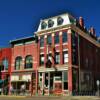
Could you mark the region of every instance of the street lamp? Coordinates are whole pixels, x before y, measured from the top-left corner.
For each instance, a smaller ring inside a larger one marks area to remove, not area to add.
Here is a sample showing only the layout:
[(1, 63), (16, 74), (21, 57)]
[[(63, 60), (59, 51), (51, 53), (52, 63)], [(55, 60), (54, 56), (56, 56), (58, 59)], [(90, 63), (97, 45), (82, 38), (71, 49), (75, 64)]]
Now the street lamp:
[(100, 81), (98, 79), (96, 82), (97, 86), (98, 95), (99, 97), (99, 89)]

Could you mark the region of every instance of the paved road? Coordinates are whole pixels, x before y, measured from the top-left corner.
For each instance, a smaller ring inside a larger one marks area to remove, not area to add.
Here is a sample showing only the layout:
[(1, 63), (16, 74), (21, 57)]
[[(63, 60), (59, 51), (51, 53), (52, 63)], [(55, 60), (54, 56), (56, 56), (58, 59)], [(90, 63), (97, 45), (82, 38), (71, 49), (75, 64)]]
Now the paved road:
[(12, 96), (14, 97), (8, 96), (0, 96), (0, 100), (100, 100), (100, 98), (94, 97), (68, 97), (70, 96), (64, 97), (49, 97), (51, 96), (47, 97), (22, 97), (16, 96), (17, 97)]

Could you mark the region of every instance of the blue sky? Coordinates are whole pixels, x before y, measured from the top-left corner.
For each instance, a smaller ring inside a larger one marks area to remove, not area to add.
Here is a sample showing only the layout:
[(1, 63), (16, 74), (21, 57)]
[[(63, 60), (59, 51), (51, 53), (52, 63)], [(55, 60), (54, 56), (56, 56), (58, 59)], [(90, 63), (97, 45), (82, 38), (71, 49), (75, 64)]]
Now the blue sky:
[(94, 26), (96, 30), (97, 35), (100, 35), (100, 0), (0, 0), (0, 47), (5, 47), (9, 45), (9, 40), (12, 40), (17, 38), (29, 36), (33, 35), (33, 32), (37, 30), (39, 23), (40, 19), (42, 19), (46, 18), (60, 14), (67, 12), (68, 12), (72, 14), (76, 17), (82, 16), (84, 18), (85, 22), (85, 25), (88, 29), (90, 26)]

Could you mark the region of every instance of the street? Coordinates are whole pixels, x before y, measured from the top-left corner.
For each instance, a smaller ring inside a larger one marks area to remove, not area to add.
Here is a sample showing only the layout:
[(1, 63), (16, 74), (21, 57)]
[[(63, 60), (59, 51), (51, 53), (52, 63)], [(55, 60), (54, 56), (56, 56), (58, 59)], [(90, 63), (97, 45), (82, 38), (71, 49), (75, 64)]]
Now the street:
[(63, 97), (65, 96), (60, 97), (62, 96), (58, 97), (60, 96), (39, 96), (41, 97), (38, 96), (30, 97), (16, 96), (0, 96), (0, 100), (40, 100), (38, 99), (45, 100), (100, 100), (100, 98), (96, 97), (92, 97), (86, 96), (88, 97), (84, 96), (77, 96), (73, 97), (69, 96)]

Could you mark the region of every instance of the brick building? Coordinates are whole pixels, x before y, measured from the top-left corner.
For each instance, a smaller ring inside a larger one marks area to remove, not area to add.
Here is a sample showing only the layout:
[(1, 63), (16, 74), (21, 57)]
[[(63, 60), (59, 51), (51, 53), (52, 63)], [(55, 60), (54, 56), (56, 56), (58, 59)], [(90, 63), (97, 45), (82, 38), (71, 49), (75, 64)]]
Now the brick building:
[(96, 89), (96, 80), (100, 78), (100, 65), (99, 61), (100, 57), (100, 45), (97, 41), (97, 39), (95, 31), (93, 27), (92, 26), (88, 32), (84, 25), (84, 21), (82, 17), (79, 18), (79, 20), (76, 19), (72, 16), (66, 13), (65, 14), (59, 15), (51, 18), (45, 19), (40, 21), (39, 27), (36, 33), (34, 34), (38, 35), (39, 39), (39, 57), (40, 63), (38, 67), (38, 71), (39, 75), (38, 74), (39, 84), (40, 89), (39, 87), (40, 94), (44, 92), (44, 94), (63, 94), (72, 93), (72, 91), (79, 91), (77, 90), (84, 91), (91, 91)]
[[(12, 46), (12, 56), (11, 63), (12, 61), (11, 74), (11, 84), (15, 91), (19, 92), (20, 94), (21, 90), (21, 88), (24, 84), (26, 87), (26, 91), (27, 93), (31, 91), (32, 88), (34, 89), (35, 90), (36, 86), (35, 87), (36, 77), (35, 78), (36, 74), (35, 75), (36, 72), (35, 70), (37, 66), (37, 46), (34, 40), (34, 36), (30, 36), (32, 37), (20, 38), (22, 39), (13, 40), (10, 42)], [(31, 77), (33, 73), (34, 77), (33, 75), (34, 79), (34, 86), (32, 87), (31, 80), (32, 80)], [(34, 91), (32, 91), (34, 92), (36, 92)]]
[(78, 20), (71, 15), (67, 13), (53, 17), (47, 19), (41, 20), (37, 31), (34, 34), (34, 36), (19, 39), (10, 41), (11, 45), (11, 57), (10, 55), (11, 66), (9, 66), (10, 71), (10, 83), (12, 84), (8, 85), (13, 87), (15, 91), (20, 92), (21, 92), (21, 86), (24, 85), (26, 86), (26, 91), (32, 94), (44, 95), (55, 94), (64, 94), (62, 95), (70, 94), (74, 91), (91, 91), (96, 90), (96, 80), (100, 80), (100, 65), (99, 61), (100, 57), (100, 44), (97, 40), (96, 34), (94, 29), (92, 26), (89, 31), (85, 28), (84, 21), (82, 17), (81, 16)]
[[(3, 67), (1, 68), (1, 76), (0, 76), (3, 81), (1, 81), (0, 86), (2, 84), (2, 89), (4, 94), (5, 94), (5, 90), (9, 90), (9, 87), (10, 87), (10, 81), (7, 83), (7, 85), (5, 83), (8, 76), (10, 76), (11, 75), (11, 48), (2, 48), (0, 49), (0, 64)], [(5, 81), (5, 82), (4, 81)], [(4, 83), (3, 82), (4, 82)], [(3, 83), (3, 84), (2, 84)]]

